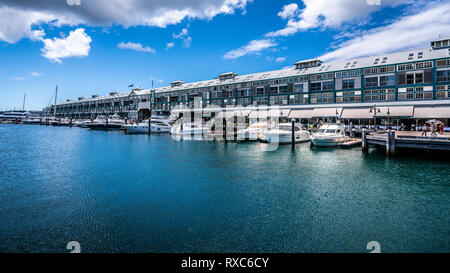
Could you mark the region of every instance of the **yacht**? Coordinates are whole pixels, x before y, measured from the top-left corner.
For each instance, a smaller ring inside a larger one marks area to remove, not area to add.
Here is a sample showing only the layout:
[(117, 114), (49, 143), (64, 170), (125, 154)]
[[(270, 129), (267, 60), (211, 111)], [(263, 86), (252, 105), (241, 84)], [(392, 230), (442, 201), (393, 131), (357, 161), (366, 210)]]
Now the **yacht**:
[(311, 136), (311, 142), (316, 146), (328, 146), (326, 147), (336, 146), (340, 143), (348, 141), (350, 139), (345, 133), (345, 127), (341, 125), (337, 124), (325, 124), (320, 127), (318, 131)]
[[(275, 142), (282, 144), (287, 144), (292, 143), (292, 124), (288, 123), (283, 123), (278, 125), (278, 128), (273, 128), (268, 130), (264, 133), (265, 137), (265, 141), (270, 143)], [(305, 142), (310, 141), (310, 134), (307, 130), (303, 130), (300, 126), (296, 125), (295, 126), (294, 138), (296, 143)]]
[(269, 125), (269, 123), (265, 122), (258, 122), (252, 124), (246, 128), (237, 131), (237, 140), (240, 141), (256, 141), (262, 139), (264, 139), (264, 135), (265, 133), (268, 129)]
[(41, 118), (34, 117), (30, 117), (22, 120), (22, 124), (26, 124), (37, 125), (41, 124)]
[(105, 119), (97, 119), (92, 122), (87, 122), (82, 125), (82, 127), (85, 126), (90, 129), (95, 130), (121, 130), (123, 125), (126, 123), (122, 120), (116, 115), (115, 115)]
[[(171, 122), (167, 120), (160, 118), (152, 118), (151, 121), (151, 133), (170, 133), (171, 131)], [(123, 129), (128, 133), (139, 133), (144, 134), (148, 133), (148, 127), (149, 129), (148, 121), (143, 121), (143, 122), (135, 124), (131, 124), (123, 125)]]
[(16, 110), (12, 111), (6, 111), (1, 114), (0, 115), (0, 121), (21, 121), (27, 118), (30, 114), (28, 111), (22, 110)]
[(202, 125), (203, 124), (193, 123), (182, 123), (184, 124), (180, 124), (171, 127), (171, 134), (174, 135), (187, 136), (196, 135), (194, 136), (201, 135), (206, 135), (208, 132), (208, 128)]

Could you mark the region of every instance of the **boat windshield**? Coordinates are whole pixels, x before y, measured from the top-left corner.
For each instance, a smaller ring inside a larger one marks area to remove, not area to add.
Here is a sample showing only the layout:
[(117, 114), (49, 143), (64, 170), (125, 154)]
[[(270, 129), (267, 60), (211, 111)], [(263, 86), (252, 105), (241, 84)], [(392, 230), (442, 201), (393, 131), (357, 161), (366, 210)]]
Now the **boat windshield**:
[(326, 133), (330, 134), (339, 133), (339, 130), (335, 129), (320, 129), (316, 132), (321, 133)]

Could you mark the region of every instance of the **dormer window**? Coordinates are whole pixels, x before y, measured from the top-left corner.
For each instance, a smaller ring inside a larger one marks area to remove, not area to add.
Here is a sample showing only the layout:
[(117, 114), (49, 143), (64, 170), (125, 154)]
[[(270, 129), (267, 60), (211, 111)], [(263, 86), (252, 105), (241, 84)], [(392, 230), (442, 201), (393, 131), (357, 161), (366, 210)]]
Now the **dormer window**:
[(312, 59), (310, 60), (300, 61), (296, 63), (295, 62), (296, 69), (300, 69), (312, 67), (316, 67), (321, 65), (322, 63), (323, 62), (317, 59)]
[(450, 38), (446, 37), (448, 38), (442, 38), (431, 42), (431, 45), (434, 50), (439, 49), (446, 48), (450, 47)]
[(180, 80), (176, 81), (171, 82), (171, 87), (173, 87), (180, 86), (184, 84), (184, 82)]
[(232, 72), (229, 72), (225, 73), (219, 75), (219, 80), (221, 81), (236, 78), (234, 77), (239, 76), (236, 73)]

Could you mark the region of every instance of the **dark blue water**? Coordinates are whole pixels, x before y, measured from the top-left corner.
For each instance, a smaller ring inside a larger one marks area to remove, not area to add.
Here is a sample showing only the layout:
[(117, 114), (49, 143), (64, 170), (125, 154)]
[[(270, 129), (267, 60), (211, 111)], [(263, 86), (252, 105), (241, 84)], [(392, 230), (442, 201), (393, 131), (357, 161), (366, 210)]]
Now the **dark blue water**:
[(83, 252), (368, 252), (365, 247), (369, 241), (379, 241), (382, 252), (450, 252), (450, 162), (419, 157), (402, 157), (388, 158), (377, 152), (361, 153), (360, 149), (311, 149), (308, 144), (298, 145), (294, 153), (289, 146), (284, 146), (273, 152), (264, 152), (265, 144), (228, 144), (194, 141), (176, 141), (167, 136), (125, 135), (120, 132), (100, 132), (77, 128), (64, 128), (27, 125), (0, 125), (0, 252), (66, 252), (67, 241), (79, 241)]

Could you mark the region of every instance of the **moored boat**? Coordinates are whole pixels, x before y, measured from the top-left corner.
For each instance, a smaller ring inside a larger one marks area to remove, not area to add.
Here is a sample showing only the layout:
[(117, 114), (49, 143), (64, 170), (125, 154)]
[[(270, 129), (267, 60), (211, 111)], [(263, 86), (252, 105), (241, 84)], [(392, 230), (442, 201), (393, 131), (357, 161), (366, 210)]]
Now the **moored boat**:
[(337, 146), (341, 143), (347, 141), (351, 138), (345, 134), (345, 127), (341, 125), (337, 124), (325, 124), (320, 127), (318, 131), (311, 136), (311, 141), (313, 145), (318, 146), (330, 147)]
[[(278, 125), (278, 128), (274, 128), (267, 130), (264, 134), (266, 142), (272, 143), (277, 142), (281, 144), (287, 144), (292, 143), (292, 124), (288, 123), (283, 123)], [(294, 130), (294, 139), (295, 143), (305, 142), (310, 141), (310, 133), (307, 131), (302, 129), (300, 126), (296, 125)]]

